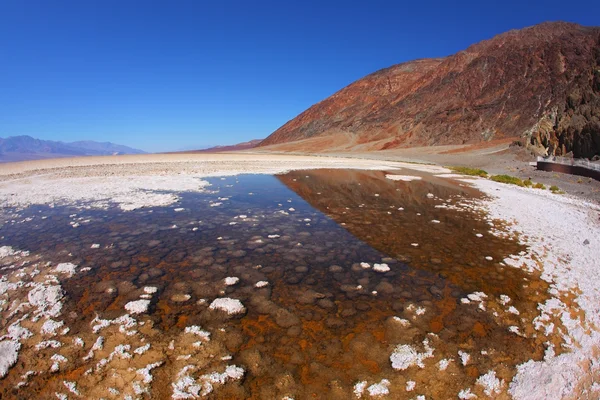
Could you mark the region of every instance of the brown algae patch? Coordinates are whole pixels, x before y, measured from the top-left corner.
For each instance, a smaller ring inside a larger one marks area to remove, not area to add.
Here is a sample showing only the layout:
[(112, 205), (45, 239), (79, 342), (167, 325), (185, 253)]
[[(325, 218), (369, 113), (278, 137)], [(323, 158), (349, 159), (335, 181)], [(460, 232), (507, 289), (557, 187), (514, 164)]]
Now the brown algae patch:
[[(246, 176), (211, 179), (205, 194), (186, 193), (172, 206), (132, 211), (30, 207), (13, 215), (6, 209), (1, 243), (32, 251), (32, 255), (8, 255), (3, 261), (2, 278), (17, 286), (19, 281), (60, 286), (60, 312), (48, 320), (44, 315), (34, 322), (28, 284), (3, 292), (1, 335), (17, 323), (32, 334), (20, 337), (19, 359), (0, 383), (0, 394), (15, 397), (69, 397), (144, 398), (284, 398), (344, 398), (388, 394), (394, 398), (446, 398), (472, 394), (504, 397), (517, 365), (529, 359), (541, 359), (550, 347), (559, 354), (562, 342), (555, 332), (534, 329), (533, 319), (539, 315), (537, 304), (546, 301), (548, 285), (535, 274), (501, 264), (506, 257), (526, 250), (516, 241), (491, 235), (489, 222), (466, 208), (479, 193), (450, 181), (427, 176), (411, 181), (386, 179), (384, 172), (327, 170), (290, 173), (276, 178)], [(73, 274), (55, 271), (58, 264), (68, 262), (76, 266)]]

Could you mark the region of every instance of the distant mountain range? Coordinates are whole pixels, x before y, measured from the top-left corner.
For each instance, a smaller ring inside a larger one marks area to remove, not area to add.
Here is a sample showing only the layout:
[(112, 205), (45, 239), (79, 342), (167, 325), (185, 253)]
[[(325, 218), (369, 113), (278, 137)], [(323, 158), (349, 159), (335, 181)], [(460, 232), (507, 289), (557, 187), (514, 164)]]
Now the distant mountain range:
[(510, 31), (479, 43), (448, 57), (416, 60), (392, 66), (364, 77), (311, 107), (275, 131), (260, 144), (273, 150), (318, 152), (345, 151), (372, 151), (423, 146), (470, 144), (499, 140), (518, 139), (535, 152), (542, 155), (566, 155), (571, 153), (576, 157), (592, 157), (600, 154), (600, 27), (584, 27), (576, 24), (556, 22)]
[(62, 157), (114, 155), (133, 154), (144, 154), (144, 151), (108, 142), (83, 141), (69, 142), (67, 143), (63, 142), (37, 139), (29, 136), (15, 136), (6, 138), (0, 138), (0, 162), (9, 162)]

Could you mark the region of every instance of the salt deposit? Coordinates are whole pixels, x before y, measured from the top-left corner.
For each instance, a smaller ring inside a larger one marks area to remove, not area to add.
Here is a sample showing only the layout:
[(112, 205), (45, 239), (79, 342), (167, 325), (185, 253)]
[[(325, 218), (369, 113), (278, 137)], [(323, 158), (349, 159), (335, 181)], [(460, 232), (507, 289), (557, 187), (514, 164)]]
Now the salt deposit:
[(225, 311), (228, 315), (240, 314), (245, 312), (245, 308), (241, 302), (237, 299), (227, 298), (217, 298), (210, 304), (209, 308), (214, 310), (218, 310)]
[(425, 367), (423, 361), (428, 358), (433, 357), (433, 350), (429, 345), (428, 339), (425, 339), (423, 343), (425, 351), (420, 353), (411, 345), (398, 345), (390, 357), (390, 360), (393, 368), (397, 370), (405, 370), (414, 365), (424, 368)]
[(386, 178), (391, 180), (409, 182), (416, 180), (420, 180), (423, 178), (419, 176), (403, 175), (396, 175), (388, 174), (387, 173)]
[(499, 394), (502, 388), (505, 384), (504, 380), (501, 380), (496, 377), (496, 371), (490, 371), (484, 375), (482, 375), (476, 380), (476, 384), (482, 386), (486, 395), (491, 396), (494, 394)]
[(10, 368), (17, 362), (19, 350), (21, 346), (19, 342), (12, 340), (6, 340), (0, 342), (0, 379), (6, 376)]
[[(513, 266), (533, 270), (541, 269), (542, 278), (551, 283), (551, 292), (556, 294), (578, 288), (575, 301), (584, 312), (585, 318), (583, 322), (571, 322), (570, 311), (561, 305), (553, 311), (562, 319), (568, 331), (564, 339), (578, 343), (566, 352), (558, 356), (540, 361), (529, 361), (518, 367), (518, 371), (509, 386), (509, 393), (517, 399), (543, 399), (551, 397), (570, 397), (579, 382), (589, 374), (600, 372), (600, 364), (592, 364), (589, 373), (581, 367), (600, 344), (600, 332), (586, 327), (600, 326), (600, 288), (597, 284), (600, 280), (600, 270), (594, 267), (600, 257), (600, 224), (597, 217), (600, 208), (596, 205), (564, 195), (559, 196), (545, 191), (500, 184), (489, 180), (475, 179), (468, 182), (489, 195), (491, 199), (480, 206), (489, 213), (489, 218), (503, 219), (513, 223), (508, 230), (522, 234), (520, 239), (528, 245), (529, 252), (521, 255), (517, 260), (503, 260)], [(583, 244), (586, 239), (590, 245)]]
[(143, 300), (138, 300), (129, 302), (126, 304), (124, 308), (129, 312), (133, 314), (138, 314), (143, 313), (147, 311), (150, 303), (150, 301), (145, 299), (141, 299)]
[(232, 286), (238, 283), (239, 282), (239, 278), (237, 277), (226, 277), (224, 280), (225, 285), (228, 286)]
[(384, 273), (390, 271), (390, 267), (387, 264), (383, 263), (381, 264), (375, 263), (373, 267), (373, 269), (374, 271)]
[(64, 273), (68, 275), (70, 277), (74, 275), (76, 271), (77, 266), (75, 264), (69, 263), (59, 263), (55, 269), (56, 272), (60, 273)]
[(387, 395), (390, 393), (388, 388), (390, 384), (389, 380), (385, 379), (383, 379), (378, 383), (373, 384), (366, 389), (371, 397), (378, 397), (382, 396)]

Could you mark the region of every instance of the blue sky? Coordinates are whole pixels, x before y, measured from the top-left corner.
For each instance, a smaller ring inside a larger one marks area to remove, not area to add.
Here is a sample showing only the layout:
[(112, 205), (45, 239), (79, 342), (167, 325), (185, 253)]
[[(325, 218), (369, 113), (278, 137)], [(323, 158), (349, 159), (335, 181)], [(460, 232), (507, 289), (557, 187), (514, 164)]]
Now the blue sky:
[(600, 1), (506, 1), (502, 2), (470, 1), (439, 2), (363, 1), (223, 1), (29, 0), (0, 0), (0, 136), (29, 135), (44, 139), (70, 141), (84, 139), (115, 142), (151, 151), (164, 151), (218, 144), (230, 144), (266, 136), (302, 111), (360, 77), (390, 65), (417, 58), (446, 56), (502, 32), (546, 21), (564, 20), (587, 25), (600, 25)]

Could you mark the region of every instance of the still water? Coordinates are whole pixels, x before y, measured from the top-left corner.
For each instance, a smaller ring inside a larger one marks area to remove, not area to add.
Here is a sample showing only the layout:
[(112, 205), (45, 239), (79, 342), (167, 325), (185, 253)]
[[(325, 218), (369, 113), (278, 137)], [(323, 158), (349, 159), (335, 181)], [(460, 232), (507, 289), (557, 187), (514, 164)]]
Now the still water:
[[(496, 395), (503, 398), (518, 364), (530, 359), (541, 359), (551, 343), (559, 353), (560, 341), (555, 337), (542, 335), (532, 327), (537, 305), (546, 299), (547, 284), (534, 275), (502, 264), (502, 259), (525, 250), (515, 238), (492, 235), (490, 229), (502, 231), (503, 223), (487, 221), (483, 213), (468, 207), (482, 195), (461, 182), (422, 174), (421, 179), (409, 182), (389, 180), (384, 171), (310, 170), (277, 176), (249, 175), (211, 179), (207, 192), (183, 194), (177, 205), (129, 211), (87, 209), (83, 206), (33, 206), (21, 211), (3, 210), (0, 245), (31, 251), (42, 262), (77, 264), (78, 273), (60, 281), (66, 295), (61, 317), (69, 330), (59, 338), (64, 344), (80, 337), (86, 344), (77, 348), (69, 345), (33, 351), (38, 336), (24, 341), (21, 356), (6, 378), (0, 380), (0, 398), (55, 398), (57, 392), (79, 397), (65, 389), (65, 382), (76, 382), (81, 398), (160, 398), (206, 396), (210, 398), (348, 398), (389, 393), (390, 398), (455, 398), (462, 389), (482, 394), (486, 387), (476, 383), (479, 377), (493, 370), (500, 386)], [(148, 310), (135, 316), (138, 326), (133, 334), (115, 324), (93, 331), (98, 320), (115, 320), (126, 314), (125, 305), (141, 298), (150, 300)], [(216, 298), (239, 299), (245, 310), (232, 316), (209, 307)], [(243, 377), (213, 379), (210, 391), (205, 390), (206, 374), (222, 371), (230, 364), (244, 369)], [(199, 327), (211, 337), (201, 345), (188, 338), (191, 325)], [(136, 385), (141, 366), (161, 362), (152, 369), (153, 380)], [(56, 372), (47, 373), (52, 355), (60, 353), (67, 359)], [(106, 344), (92, 358), (84, 359), (101, 334)], [(109, 356), (121, 344), (132, 348), (122, 359)], [(36, 371), (18, 390), (15, 386), (28, 371)], [(18, 312), (5, 321), (0, 334), (19, 316)], [(138, 355), (132, 350), (150, 343), (150, 350)]]

